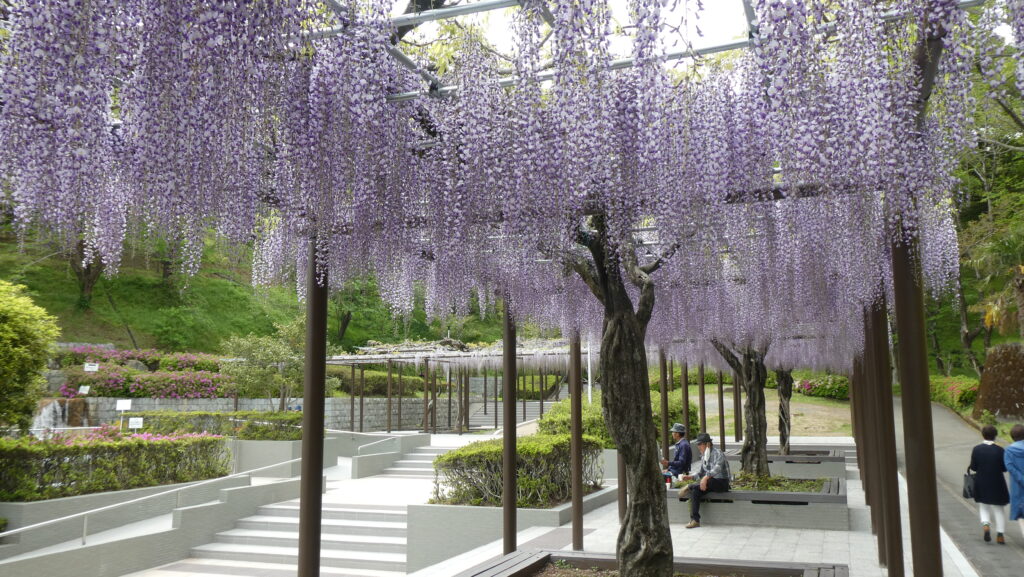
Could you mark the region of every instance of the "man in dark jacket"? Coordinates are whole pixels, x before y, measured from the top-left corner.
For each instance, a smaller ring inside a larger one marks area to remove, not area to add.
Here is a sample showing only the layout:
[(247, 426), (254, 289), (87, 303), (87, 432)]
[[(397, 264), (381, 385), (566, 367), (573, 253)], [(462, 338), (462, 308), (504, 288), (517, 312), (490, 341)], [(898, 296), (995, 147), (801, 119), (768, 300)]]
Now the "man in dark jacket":
[(689, 443), (686, 439), (686, 427), (679, 423), (675, 423), (670, 430), (675, 443), (673, 459), (670, 461), (662, 458), (661, 463), (664, 473), (670, 474), (674, 477), (683, 474), (689, 474), (692, 460), (692, 451)]
[(727, 492), (730, 488), (730, 471), (728, 462), (723, 452), (713, 446), (711, 437), (706, 433), (699, 433), (694, 441), (701, 453), (702, 457), (700, 469), (696, 475), (685, 475), (682, 479), (698, 481), (684, 488), (680, 493), (680, 500), (685, 499), (688, 493), (690, 504), (691, 522), (685, 526), (687, 529), (700, 527), (700, 515), (699, 511), (701, 499), (706, 492)]

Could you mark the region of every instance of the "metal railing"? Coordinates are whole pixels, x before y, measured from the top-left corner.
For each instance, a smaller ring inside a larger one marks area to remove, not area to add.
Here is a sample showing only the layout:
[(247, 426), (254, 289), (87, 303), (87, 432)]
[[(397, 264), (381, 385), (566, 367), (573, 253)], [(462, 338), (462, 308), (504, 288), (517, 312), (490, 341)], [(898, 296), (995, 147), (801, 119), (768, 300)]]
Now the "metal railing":
[(202, 481), (183, 487), (176, 488), (146, 496), (85, 511), (7, 531), (0, 533), (0, 539), (5, 539), (9, 537), (61, 523), (72, 521), (78, 518), (82, 518), (82, 533), (81, 542), (83, 546), (87, 543), (89, 516), (119, 508), (125, 506), (140, 503), (173, 494), (175, 495), (175, 508), (181, 507), (181, 493), (194, 488), (208, 485), (226, 480), (243, 476), (249, 476), (253, 473), (279, 467), (301, 461), (301, 457), (245, 471)]

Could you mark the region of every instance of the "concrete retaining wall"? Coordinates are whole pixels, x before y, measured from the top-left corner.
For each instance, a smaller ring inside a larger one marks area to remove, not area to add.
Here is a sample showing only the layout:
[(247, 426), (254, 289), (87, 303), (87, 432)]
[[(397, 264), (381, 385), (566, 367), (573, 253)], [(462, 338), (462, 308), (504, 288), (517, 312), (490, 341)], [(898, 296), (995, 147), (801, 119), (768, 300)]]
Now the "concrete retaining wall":
[[(408, 537), (406, 571), (410, 573), (445, 560), (501, 538), (502, 534), (503, 510), (499, 507), (485, 507), (442, 505), (409, 505), (407, 509)], [(521, 530), (534, 526), (557, 527), (571, 521), (571, 504), (564, 504), (551, 509), (517, 509), (517, 528)], [(617, 487), (609, 487), (584, 497), (584, 513), (613, 502), (617, 499)]]
[(171, 529), (108, 543), (90, 544), (65, 551), (0, 563), (0, 575), (36, 575), (50, 577), (114, 577), (187, 558), (192, 547), (212, 541), (215, 534), (233, 527), (237, 519), (253, 515), (260, 506), (298, 498), (299, 492), (299, 479), (294, 479), (267, 484), (221, 490), (218, 502), (174, 509)]
[[(796, 501), (772, 502), (772, 494), (765, 491), (763, 500), (737, 500), (730, 502), (715, 502), (729, 499), (729, 493), (711, 493), (712, 502), (702, 502), (700, 508), (701, 524), (710, 526), (721, 525), (762, 526), (816, 530), (849, 530), (849, 513), (845, 493), (830, 502), (809, 502), (801, 503)], [(668, 492), (667, 501), (669, 523), (687, 524), (690, 520), (690, 501), (678, 501), (678, 489), (673, 489)], [(821, 500), (820, 494), (808, 494)]]
[[(236, 410), (234, 399), (164, 399), (136, 398), (132, 401), (132, 410), (125, 413), (126, 417), (137, 411), (195, 411), (224, 412)], [(398, 422), (398, 398), (392, 398), (392, 430), (419, 430), (423, 419), (423, 399), (402, 398), (402, 423)], [(330, 429), (352, 430), (351, 398), (326, 398), (325, 403), (325, 426)], [(363, 432), (384, 431), (387, 427), (387, 399), (374, 397), (363, 399)], [(85, 397), (89, 407), (90, 423), (97, 425), (103, 423), (117, 423), (121, 415), (115, 409), (117, 399), (105, 397)], [(237, 411), (275, 411), (278, 407), (278, 401), (269, 399), (238, 399)], [(360, 405), (358, 397), (355, 401), (355, 431), (360, 431)], [(287, 407), (300, 410), (303, 403), (302, 397), (288, 400)]]
[[(197, 483), (183, 483), (54, 499), (43, 501), (18, 503), (0, 502), (0, 516), (8, 518), (11, 530), (183, 487), (188, 487)], [(174, 494), (156, 497), (137, 504), (88, 515), (88, 531), (92, 534), (171, 512), (175, 507), (192, 505), (217, 499), (221, 490), (249, 485), (249, 478), (244, 476), (234, 478), (215, 480), (180, 493), (180, 497)], [(7, 537), (0, 536), (0, 559), (81, 537), (82, 533), (82, 519), (58, 523), (36, 530)]]

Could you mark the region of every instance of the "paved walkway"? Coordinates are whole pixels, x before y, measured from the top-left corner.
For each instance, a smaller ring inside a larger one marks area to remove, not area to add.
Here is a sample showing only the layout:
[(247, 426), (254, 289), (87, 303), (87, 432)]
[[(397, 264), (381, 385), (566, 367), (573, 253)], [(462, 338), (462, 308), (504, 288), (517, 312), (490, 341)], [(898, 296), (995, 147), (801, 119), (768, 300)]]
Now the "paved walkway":
[[(982, 533), (976, 504), (961, 497), (963, 475), (969, 462), (972, 448), (982, 441), (980, 432), (949, 409), (937, 403), (932, 403), (933, 429), (935, 437), (936, 471), (941, 525), (981, 575), (985, 577), (1017, 577), (1024, 573), (1024, 537), (1017, 522), (1007, 521), (1007, 546), (997, 545), (994, 541), (987, 543), (982, 540)], [(898, 460), (901, 470), (905, 470), (902, 417), (900, 398), (895, 400), (895, 412)]]

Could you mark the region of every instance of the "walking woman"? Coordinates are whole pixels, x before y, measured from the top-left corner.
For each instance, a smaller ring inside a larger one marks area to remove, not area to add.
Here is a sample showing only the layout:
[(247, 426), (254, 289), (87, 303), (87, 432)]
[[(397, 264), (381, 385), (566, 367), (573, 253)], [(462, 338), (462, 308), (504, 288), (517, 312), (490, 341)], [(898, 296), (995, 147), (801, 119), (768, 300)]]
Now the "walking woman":
[(985, 425), (982, 429), (983, 442), (973, 448), (969, 468), (977, 472), (975, 483), (974, 499), (978, 505), (983, 532), (984, 541), (991, 542), (990, 525), (994, 519), (996, 527), (996, 542), (1005, 545), (1005, 507), (1010, 501), (1004, 474), (1007, 470), (1004, 461), (1004, 449), (994, 443), (997, 431), (993, 425)]
[(1006, 449), (1004, 457), (1005, 465), (1010, 474), (1012, 490), (1012, 497), (1010, 511), (1010, 520), (1018, 520), (1024, 534), (1024, 425), (1016, 424), (1011, 428), (1010, 435), (1014, 442)]

